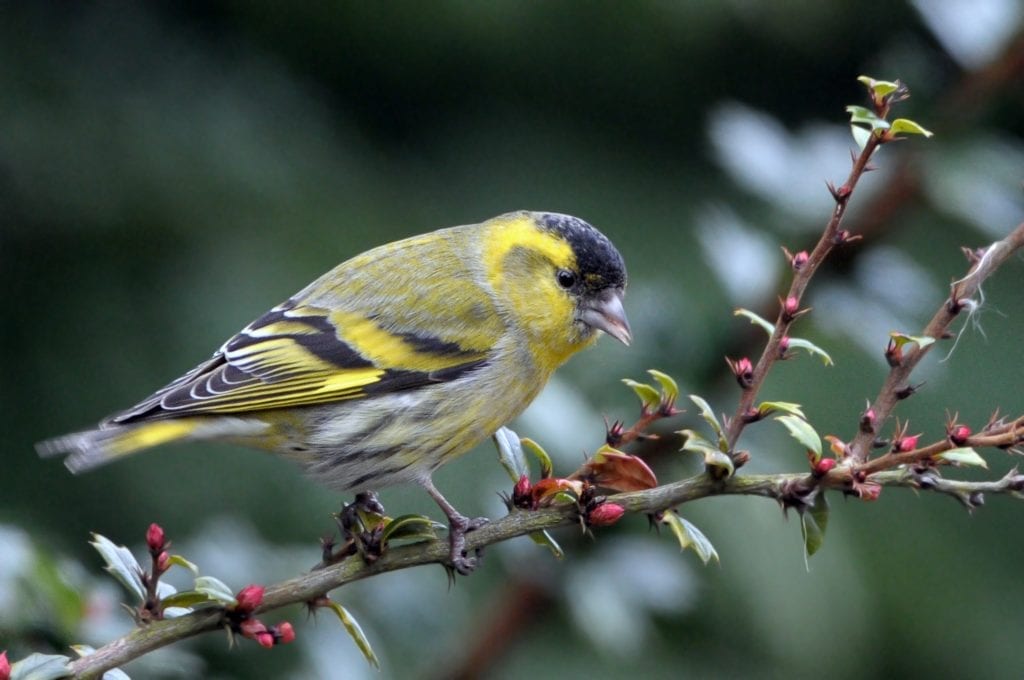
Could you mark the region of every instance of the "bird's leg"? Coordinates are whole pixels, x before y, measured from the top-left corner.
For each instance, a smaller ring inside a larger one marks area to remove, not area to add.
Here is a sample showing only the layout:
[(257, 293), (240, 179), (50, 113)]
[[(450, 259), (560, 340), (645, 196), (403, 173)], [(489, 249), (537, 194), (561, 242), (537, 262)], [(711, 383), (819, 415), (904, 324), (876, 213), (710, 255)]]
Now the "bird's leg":
[(481, 550), (477, 549), (473, 556), (466, 555), (465, 536), (467, 532), (480, 528), (490, 521), (485, 517), (470, 519), (460, 513), (447, 500), (433, 484), (428, 476), (421, 484), (446, 515), (449, 521), (450, 561), (453, 569), (460, 574), (467, 575), (475, 569), (478, 563), (478, 559), (481, 555)]

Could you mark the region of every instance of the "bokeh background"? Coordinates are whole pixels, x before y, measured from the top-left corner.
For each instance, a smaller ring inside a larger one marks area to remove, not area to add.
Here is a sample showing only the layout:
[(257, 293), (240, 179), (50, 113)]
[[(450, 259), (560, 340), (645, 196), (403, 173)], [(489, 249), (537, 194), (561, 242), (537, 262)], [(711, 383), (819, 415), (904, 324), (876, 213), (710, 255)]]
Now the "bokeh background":
[[(131, 625), (116, 603), (124, 596), (86, 542), (92, 530), (139, 550), (148, 523), (161, 522), (181, 552), (234, 587), (289, 578), (312, 565), (341, 499), (309, 482), (284, 461), (225, 446), (183, 446), (150, 453), (78, 478), (34, 455), (34, 441), (85, 426), (139, 399), (209, 355), (227, 336), (337, 262), (384, 241), (523, 208), (568, 212), (587, 218), (619, 244), (631, 271), (627, 308), (638, 341), (628, 350), (608, 340), (570, 363), (514, 429), (545, 444), (564, 474), (603, 439), (603, 417), (630, 419), (637, 405), (618, 379), (662, 368), (722, 411), (731, 411), (738, 395), (722, 357), (755, 355), (764, 336), (731, 313), (739, 305), (771, 315), (788, 276), (779, 247), (810, 247), (833, 207), (824, 182), (845, 179), (852, 145), (843, 107), (865, 102), (857, 75), (904, 79), (914, 95), (900, 110), (938, 134), (886, 147), (855, 197), (848, 226), (865, 237), (839, 254), (816, 278), (799, 332), (830, 350), (834, 368), (806, 356), (777, 366), (762, 396), (802, 403), (819, 431), (847, 437), (885, 374), (882, 352), (889, 330), (919, 331), (966, 265), (958, 246), (980, 246), (1004, 235), (1021, 220), (1024, 167), (1023, 6), (1014, 0), (919, 0), (915, 2), (497, 2), (285, 3), (223, 1), (203, 3), (0, 3), (0, 283), (3, 294), (0, 456), (0, 645), (15, 658), (80, 642), (100, 645)], [(299, 633), (295, 644), (267, 652), (248, 642), (233, 651), (215, 634), (154, 655), (127, 669), (135, 677), (290, 678), (595, 677), (725, 677), (1020, 676), (1024, 631), (1024, 504), (997, 497), (971, 516), (948, 498), (887, 489), (875, 504), (835, 499), (825, 547), (805, 566), (798, 522), (761, 498), (709, 499), (680, 509), (716, 545), (722, 564), (706, 567), (634, 516), (590, 539), (561, 531), (562, 563), (523, 538), (491, 550), (481, 570), (450, 588), (440, 567), (389, 574), (333, 593), (360, 622), (384, 664), (379, 674), (368, 667), (336, 621), (287, 610)], [(898, 409), (914, 431), (939, 439), (947, 408), (977, 427), (994, 411), (1022, 412), (1023, 263), (1017, 257), (985, 288), (985, 304), (957, 340), (934, 352), (920, 371), (921, 393)], [(440, 472), (437, 483), (465, 513), (503, 514), (497, 492), (510, 486), (489, 444)], [(744, 435), (755, 472), (805, 469), (803, 453), (778, 425), (767, 421)], [(391, 488), (382, 497), (394, 514), (437, 511), (420, 490)], [(668, 447), (652, 461), (664, 481), (698, 471), (697, 462)], [(989, 452), (993, 477), (1013, 466), (1006, 454)], [(665, 429), (701, 426), (690, 412)]]

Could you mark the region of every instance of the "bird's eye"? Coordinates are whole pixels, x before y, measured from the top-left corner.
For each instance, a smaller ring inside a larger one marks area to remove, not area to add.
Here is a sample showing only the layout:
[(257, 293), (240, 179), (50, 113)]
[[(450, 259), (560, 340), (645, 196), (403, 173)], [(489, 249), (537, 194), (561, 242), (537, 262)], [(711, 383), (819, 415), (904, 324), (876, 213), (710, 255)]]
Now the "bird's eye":
[(576, 282), (576, 276), (572, 271), (561, 269), (556, 272), (556, 278), (559, 285), (566, 289), (571, 289)]

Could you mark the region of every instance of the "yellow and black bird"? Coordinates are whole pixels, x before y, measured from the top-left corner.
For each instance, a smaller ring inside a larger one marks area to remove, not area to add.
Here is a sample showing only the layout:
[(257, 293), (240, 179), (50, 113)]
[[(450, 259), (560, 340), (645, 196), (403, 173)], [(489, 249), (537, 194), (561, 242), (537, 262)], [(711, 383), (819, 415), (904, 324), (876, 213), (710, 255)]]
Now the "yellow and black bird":
[(452, 566), (463, 573), (472, 569), (476, 559), (464, 555), (464, 534), (473, 525), (448, 502), (431, 482), (432, 471), (473, 447), (521, 413), (536, 396), (557, 367), (604, 332), (629, 345), (632, 336), (622, 305), (627, 276), (622, 256), (605, 236), (584, 220), (561, 214), (519, 211), (499, 216), (482, 223), (448, 228), (380, 246), (344, 262), (244, 328), (203, 363), (133, 407), (103, 420), (98, 428), (45, 441), (37, 446), (43, 456), (68, 454), (65, 465), (76, 474), (150, 447), (176, 441), (221, 440), (272, 451), (300, 463), (313, 478), (337, 490), (365, 491), (400, 483), (418, 482), (449, 517)]

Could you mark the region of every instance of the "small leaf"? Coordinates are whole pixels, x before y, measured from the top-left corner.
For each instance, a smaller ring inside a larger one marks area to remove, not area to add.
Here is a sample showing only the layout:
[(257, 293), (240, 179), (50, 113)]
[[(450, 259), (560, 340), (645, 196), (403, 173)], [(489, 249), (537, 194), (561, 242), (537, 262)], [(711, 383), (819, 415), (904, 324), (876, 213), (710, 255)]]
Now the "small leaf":
[(407, 514), (388, 521), (383, 531), (381, 540), (386, 543), (392, 540), (433, 540), (437, 539), (435, 528), (444, 528), (444, 525), (436, 523), (428, 517), (423, 515)]
[(533, 440), (529, 438), (521, 438), (521, 445), (527, 450), (538, 460), (541, 469), (540, 474), (541, 478), (547, 478), (553, 476), (553, 465), (550, 457), (546, 450)]
[(847, 106), (846, 111), (851, 115), (851, 123), (868, 125), (872, 131), (889, 129), (890, 125), (887, 121), (879, 117), (871, 110), (861, 106)]
[(660, 371), (653, 369), (649, 369), (648, 372), (660, 385), (662, 394), (664, 395), (667, 401), (674, 402), (677, 398), (679, 394), (679, 389), (675, 380), (670, 376)]
[(582, 492), (583, 483), (577, 479), (555, 478), (544, 478), (534, 484), (531, 491), (534, 501), (539, 504), (549, 505), (555, 503), (563, 503), (572, 504), (576, 502)]
[(788, 402), (774, 401), (767, 401), (761, 403), (757, 408), (758, 413), (764, 416), (777, 411), (781, 411), (802, 418), (806, 418), (803, 412), (800, 404)]
[(183, 567), (189, 570), (193, 576), (198, 576), (199, 572), (197, 565), (180, 555), (171, 555), (169, 559), (171, 564)]
[(901, 133), (922, 135), (928, 138), (932, 137), (934, 133), (924, 128), (914, 121), (907, 119), (900, 118), (893, 121), (891, 127), (892, 132), (897, 133)]
[(959, 465), (979, 467), (989, 469), (986, 460), (976, 452), (973, 448), (967, 447), (955, 448), (936, 455), (935, 457), (942, 460)]
[(647, 464), (640, 458), (617, 450), (607, 445), (604, 445), (571, 476), (575, 478), (584, 478), (601, 487), (621, 492), (646, 490), (657, 486), (657, 479)]
[(204, 604), (223, 604), (218, 600), (213, 599), (206, 593), (195, 590), (181, 591), (161, 599), (161, 606), (164, 608), (170, 607), (189, 608)]
[(907, 344), (912, 343), (916, 344), (921, 350), (935, 342), (935, 339), (929, 336), (913, 336), (894, 331), (890, 333), (890, 337), (897, 347), (902, 347)]
[(38, 653), (34, 653), (11, 665), (10, 680), (55, 680), (59, 678), (72, 677), (68, 665), (72, 659), (63, 655), (50, 655)]
[(801, 532), (804, 544), (805, 556), (805, 566), (809, 557), (814, 555), (822, 546), (827, 528), (829, 516), (829, 508), (824, 492), (817, 494), (811, 507), (801, 512)]
[(713, 545), (701, 531), (691, 523), (681, 517), (672, 509), (664, 513), (661, 521), (670, 528), (680, 545), (682, 551), (689, 549), (693, 550), (706, 566), (713, 559), (720, 564), (720, 559)]
[(856, 125), (851, 125), (850, 127), (852, 136), (854, 139), (859, 149), (863, 150), (869, 141), (873, 133), (866, 129)]
[(654, 409), (659, 406), (661, 399), (659, 391), (651, 385), (644, 383), (640, 383), (630, 379), (623, 379), (622, 382), (632, 389), (636, 393), (645, 409)]
[(537, 544), (548, 548), (556, 559), (564, 559), (564, 552), (556, 541), (546, 530), (540, 531), (529, 534), (530, 538)]
[(896, 83), (889, 81), (876, 80), (868, 76), (861, 75), (856, 79), (863, 84), (876, 95), (879, 97), (883, 97), (893, 92), (900, 86)]
[(195, 579), (194, 586), (194, 590), (207, 596), (209, 600), (229, 607), (237, 604), (233, 591), (224, 583), (215, 577), (211, 576), (200, 576)]
[(719, 477), (728, 477), (734, 473), (735, 467), (728, 455), (698, 433), (692, 430), (682, 430), (677, 433), (682, 435), (685, 439), (681, 450), (700, 454), (703, 458), (705, 467), (722, 469), (724, 473)]
[(723, 428), (710, 406), (703, 398), (698, 395), (690, 395), (689, 397), (698, 408), (702, 417), (710, 425), (716, 436), (721, 451), (727, 448), (726, 440)]
[(734, 316), (742, 316), (750, 320), (750, 322), (761, 327), (769, 336), (773, 334), (775, 330), (775, 325), (750, 310), (739, 308), (734, 311)]
[(353, 640), (368, 662), (374, 667), (380, 669), (380, 663), (369, 642), (358, 623), (341, 604), (333, 601), (328, 601), (325, 606), (328, 606), (338, 617), (346, 631)]
[(833, 361), (829, 354), (824, 350), (807, 340), (802, 338), (789, 338), (789, 349), (803, 349), (812, 355), (819, 355), (822, 359), (824, 365), (833, 365)]
[(100, 554), (106, 563), (105, 569), (109, 572), (140, 600), (145, 600), (145, 589), (141, 580), (142, 568), (132, 553), (126, 547), (116, 545), (105, 537), (93, 532), (91, 544)]
[(519, 436), (511, 429), (503, 426), (498, 429), (492, 437), (498, 452), (499, 461), (508, 473), (514, 482), (519, 480), (522, 476), (529, 476), (529, 468), (523, 450)]
[(815, 463), (820, 459), (822, 450), (821, 439), (819, 435), (809, 423), (801, 418), (791, 415), (777, 416), (775, 419), (783, 424), (794, 438), (810, 452), (815, 453), (813, 463)]

